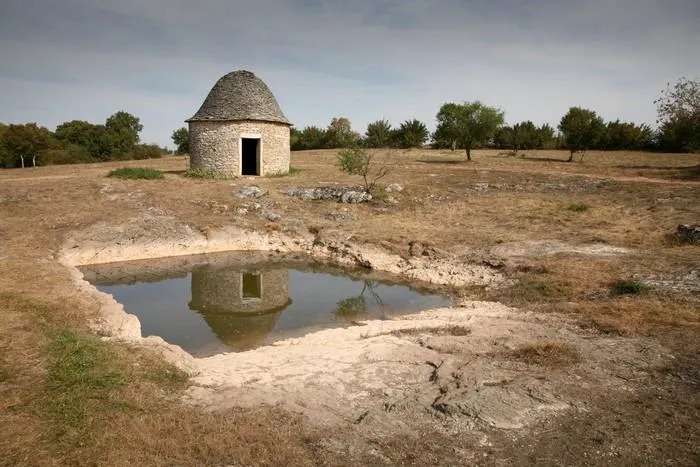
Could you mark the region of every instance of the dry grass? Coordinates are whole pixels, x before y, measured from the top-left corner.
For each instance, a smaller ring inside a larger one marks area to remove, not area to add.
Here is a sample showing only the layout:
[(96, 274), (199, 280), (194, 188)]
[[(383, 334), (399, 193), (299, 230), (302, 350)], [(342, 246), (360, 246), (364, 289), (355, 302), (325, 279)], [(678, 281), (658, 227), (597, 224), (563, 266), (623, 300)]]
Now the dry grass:
[(457, 325), (448, 325), (450, 326), (426, 327), (412, 328), (392, 331), (390, 334), (397, 337), (413, 336), (417, 336), (426, 334), (442, 336), (456, 336), (461, 337), (471, 335), (471, 330), (465, 326)]
[(522, 346), (506, 354), (508, 358), (520, 361), (529, 364), (553, 367), (554, 366), (564, 366), (574, 364), (580, 360), (580, 355), (577, 349), (565, 342), (540, 341)]
[[(631, 248), (632, 254), (604, 257), (565, 253), (548, 256), (512, 258), (504, 270), (514, 284), (501, 290), (472, 290), (475, 298), (499, 300), (528, 309), (567, 313), (584, 326), (611, 334), (654, 336), (683, 355), (696, 352), (700, 334), (700, 299), (697, 294), (655, 289), (647, 293), (586, 301), (586, 293), (632, 277), (686, 273), (700, 264), (699, 247), (669, 242), (667, 236), (679, 224), (700, 220), (698, 157), (694, 155), (591, 152), (584, 163), (565, 163), (566, 152), (530, 151), (523, 157), (499, 156), (497, 151), (475, 151), (473, 163), (467, 163), (461, 153), (411, 150), (377, 152), (377, 160), (392, 165), (385, 183), (401, 183), (406, 189), (363, 206), (341, 206), (336, 203), (290, 200), (278, 190), (295, 186), (358, 185), (358, 178), (342, 174), (335, 165), (335, 151), (293, 153), (293, 165), (302, 170), (293, 176), (238, 180), (205, 180), (184, 178), (186, 159), (179, 157), (152, 160), (0, 171), (0, 346), (0, 465), (253, 465), (361, 463), (361, 459), (338, 457), (316, 447), (324, 434), (308, 432), (301, 420), (273, 409), (208, 413), (180, 405), (183, 378), (146, 351), (94, 340), (84, 325), (97, 312), (95, 305), (76, 295), (62, 268), (52, 258), (70, 232), (100, 223), (118, 225), (147, 212), (175, 217), (204, 232), (232, 223), (249, 229), (277, 229), (290, 232), (337, 229), (397, 253), (408, 254), (409, 241), (428, 243), (442, 254), (478, 262), (490, 257), (489, 248), (510, 243), (552, 240), (575, 245), (596, 243)], [(543, 366), (572, 363), (577, 353), (564, 343), (540, 342), (517, 350), (508, 357)], [(254, 214), (240, 216), (234, 213), (246, 202), (230, 195), (237, 186), (254, 183), (269, 191), (262, 201), (274, 206), (282, 221), (274, 225)], [(427, 442), (413, 455), (404, 440), (384, 440), (383, 448), (394, 463), (431, 463), (442, 455)], [(111, 169), (145, 166), (166, 174), (159, 182), (105, 178)], [(465, 336), (469, 329), (425, 330)], [(329, 213), (343, 213), (349, 220), (331, 220)], [(577, 204), (592, 206), (590, 210), (566, 209)]]

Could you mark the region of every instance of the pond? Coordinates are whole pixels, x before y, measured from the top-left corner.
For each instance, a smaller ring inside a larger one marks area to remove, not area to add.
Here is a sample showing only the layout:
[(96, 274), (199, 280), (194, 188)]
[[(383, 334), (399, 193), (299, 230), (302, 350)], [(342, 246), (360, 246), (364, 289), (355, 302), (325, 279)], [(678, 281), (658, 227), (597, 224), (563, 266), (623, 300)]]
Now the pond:
[(101, 291), (112, 295), (127, 311), (140, 319), (143, 336), (156, 335), (198, 357), (209, 356), (224, 352), (243, 351), (292, 337), (297, 337), (322, 328), (357, 325), (364, 319), (387, 319), (392, 316), (451, 305), (451, 299), (447, 291), (432, 291), (402, 283), (391, 277), (372, 274), (365, 270), (347, 269), (259, 252), (231, 253), (85, 266), (81, 269), (86, 279)]

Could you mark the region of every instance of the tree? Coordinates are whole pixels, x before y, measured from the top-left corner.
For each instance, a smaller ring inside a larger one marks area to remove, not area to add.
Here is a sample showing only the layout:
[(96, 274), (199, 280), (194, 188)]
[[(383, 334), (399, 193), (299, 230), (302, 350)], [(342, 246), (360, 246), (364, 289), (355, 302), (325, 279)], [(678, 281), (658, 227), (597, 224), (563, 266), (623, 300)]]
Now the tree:
[(566, 146), (570, 152), (570, 156), (568, 162), (572, 162), (575, 152), (582, 152), (581, 159), (582, 161), (587, 150), (595, 146), (599, 141), (603, 135), (605, 130), (605, 125), (601, 117), (598, 116), (595, 111), (578, 107), (571, 107), (565, 116), (563, 116), (558, 126), (559, 129), (563, 134)]
[(138, 118), (124, 111), (118, 111), (107, 119), (105, 124), (105, 128), (114, 142), (115, 155), (122, 155), (130, 153), (140, 141), (139, 135), (143, 128)]
[(300, 131), (296, 130), (289, 136), (291, 137), (290, 144), (292, 150), (308, 150), (325, 148), (327, 139), (326, 131), (315, 126), (308, 126)]
[(16, 167), (18, 159), (22, 168), (25, 168), (25, 159), (31, 158), (32, 162), (32, 166), (36, 166), (36, 161), (39, 156), (51, 146), (51, 134), (48, 129), (39, 126), (35, 123), (30, 123), (26, 124), (12, 124), (4, 131), (3, 140), (3, 145), (7, 153), (7, 164)]
[(353, 131), (349, 120), (345, 117), (340, 117), (336, 118), (333, 118), (326, 131), (327, 141), (328, 148), (345, 148), (353, 146), (358, 143), (360, 138), (359, 134)]
[(504, 120), (504, 113), (496, 108), (487, 106), (477, 101), (460, 104), (446, 103), (441, 107), (436, 117), (438, 124), (434, 136), (436, 142), (447, 143), (449, 147), (459, 146), (465, 148), (468, 160), (471, 160), (471, 149), (476, 145), (483, 145), (493, 138), (498, 127), (502, 125)]
[(366, 147), (373, 148), (385, 148), (390, 146), (392, 142), (393, 132), (390, 123), (386, 120), (379, 120), (368, 124), (367, 129), (366, 129), (364, 142)]
[(396, 145), (402, 148), (407, 148), (422, 147), (425, 142), (428, 138), (429, 132), (425, 124), (416, 119), (404, 121), (399, 127), (394, 136)]
[(344, 149), (338, 153), (337, 157), (340, 168), (340, 170), (351, 175), (358, 175), (363, 177), (365, 191), (368, 193), (372, 192), (378, 180), (386, 176), (389, 172), (389, 168), (385, 166), (377, 167), (374, 162), (373, 154), (357, 146), (356, 147)]
[(189, 133), (187, 127), (182, 127), (178, 129), (173, 131), (171, 138), (173, 142), (176, 146), (176, 154), (185, 154), (189, 153)]
[(556, 145), (555, 131), (550, 125), (545, 123), (541, 126), (537, 128), (537, 149), (543, 149), (553, 147), (557, 146)]
[(513, 129), (514, 147), (516, 151), (520, 149), (530, 150), (538, 147), (538, 137), (537, 128), (532, 121), (524, 121), (514, 125)]
[(65, 145), (68, 144), (73, 144), (84, 147), (88, 147), (90, 143), (91, 139), (94, 135), (96, 125), (82, 120), (72, 120), (58, 125), (54, 133), (57, 140)]
[(653, 134), (651, 128), (645, 124), (637, 125), (631, 122), (621, 122), (619, 119), (613, 122), (608, 122), (606, 126), (605, 131), (600, 141), (599, 145), (602, 149), (611, 150), (636, 150), (648, 148), (651, 144)]
[(672, 87), (669, 82), (666, 88), (654, 102), (657, 106), (657, 122), (660, 126), (659, 142), (666, 150), (695, 152), (700, 150), (700, 81), (682, 77)]

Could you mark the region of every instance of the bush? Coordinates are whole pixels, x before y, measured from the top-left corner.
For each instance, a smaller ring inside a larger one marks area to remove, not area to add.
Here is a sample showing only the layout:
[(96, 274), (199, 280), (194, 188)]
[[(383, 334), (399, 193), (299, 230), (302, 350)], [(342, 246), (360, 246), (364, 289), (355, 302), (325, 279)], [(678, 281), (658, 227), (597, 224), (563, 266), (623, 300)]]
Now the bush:
[(151, 144), (138, 144), (134, 149), (131, 155), (133, 159), (138, 160), (150, 159), (154, 158), (158, 158), (162, 157), (163, 153), (161, 148), (157, 145)]
[(160, 179), (164, 178), (164, 174), (160, 171), (151, 168), (131, 167), (123, 167), (112, 171), (106, 176), (124, 179)]
[(386, 176), (389, 172), (389, 168), (385, 166), (377, 167), (373, 162), (373, 154), (359, 147), (353, 147), (339, 152), (337, 155), (338, 162), (340, 166), (340, 170), (351, 175), (358, 175), (363, 177), (365, 191), (368, 193), (372, 192), (378, 180)]
[(615, 295), (633, 295), (640, 294), (646, 292), (650, 290), (650, 286), (640, 282), (632, 280), (618, 280), (610, 286), (611, 293)]
[(568, 206), (567, 210), (575, 212), (583, 212), (587, 211), (592, 207), (586, 203), (578, 202), (577, 203), (573, 203)]

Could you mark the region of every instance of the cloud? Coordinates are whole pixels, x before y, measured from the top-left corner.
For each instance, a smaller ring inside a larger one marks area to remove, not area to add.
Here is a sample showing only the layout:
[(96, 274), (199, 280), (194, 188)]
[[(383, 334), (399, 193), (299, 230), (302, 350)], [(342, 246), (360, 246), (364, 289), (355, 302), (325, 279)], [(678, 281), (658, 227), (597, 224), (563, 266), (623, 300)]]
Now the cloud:
[(222, 75), (235, 69), (250, 69), (266, 81), (276, 95), (286, 115), (298, 126), (327, 124), (333, 116), (347, 115), (358, 129), (381, 117), (396, 123), (415, 117), (431, 125), (442, 102), (478, 99), (505, 110), (507, 121), (531, 120), (555, 125), (569, 106), (579, 105), (595, 109), (605, 118), (654, 123), (653, 100), (667, 81), (700, 75), (700, 56), (695, 44), (700, 43), (700, 4), (692, 0), (621, 0), (617, 1), (583, 0), (576, 2), (496, 0), (491, 1), (445, 0), (329, 0), (245, 1), (203, 0), (196, 2), (153, 0), (148, 1), (26, 0), (6, 6), (0, 19), (0, 60), (6, 65), (0, 72), (0, 121), (35, 121), (51, 127), (76, 117), (100, 122), (116, 110), (128, 110), (143, 119), (143, 140), (172, 145), (169, 134), (195, 112), (212, 85)]

